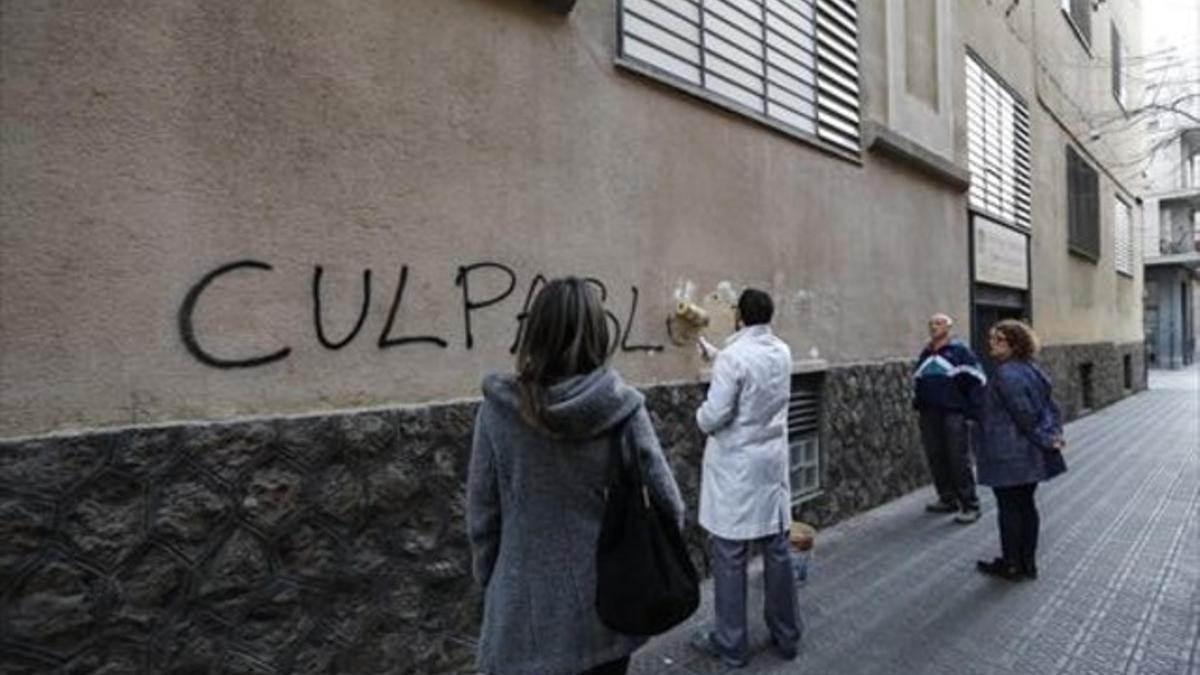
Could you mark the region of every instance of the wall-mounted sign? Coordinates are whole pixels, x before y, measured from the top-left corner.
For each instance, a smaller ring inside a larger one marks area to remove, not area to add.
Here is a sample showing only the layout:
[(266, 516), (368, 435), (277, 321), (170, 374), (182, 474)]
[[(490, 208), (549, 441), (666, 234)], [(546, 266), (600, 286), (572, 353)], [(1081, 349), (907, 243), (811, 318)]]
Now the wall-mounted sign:
[(1000, 286), (1028, 290), (1029, 286), (1028, 245), (1028, 236), (983, 217), (977, 215), (973, 217), (974, 235), (975, 281)]

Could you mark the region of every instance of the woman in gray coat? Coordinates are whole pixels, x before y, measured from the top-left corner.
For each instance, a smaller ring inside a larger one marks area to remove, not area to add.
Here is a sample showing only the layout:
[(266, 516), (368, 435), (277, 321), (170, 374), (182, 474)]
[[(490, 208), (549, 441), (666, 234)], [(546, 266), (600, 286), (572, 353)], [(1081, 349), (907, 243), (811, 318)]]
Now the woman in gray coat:
[(649, 486), (664, 505), (670, 504), (682, 524), (683, 503), (639, 394), (606, 365), (613, 347), (603, 306), (588, 282), (570, 277), (549, 282), (538, 294), (524, 322), (515, 375), (490, 375), (483, 380), (484, 399), (477, 416), (468, 481), (468, 530), (475, 578), (484, 590), (484, 614), (477, 660), (478, 670), (491, 674), (556, 675), (625, 673), (631, 653), (645, 641), (607, 629), (596, 612), (596, 546), (603, 514), (606, 468), (613, 442), (632, 443), (641, 455)]
[(1004, 320), (992, 327), (989, 333), (990, 354), (998, 363), (989, 384), (982, 430), (982, 441), (977, 453), (978, 483), (992, 487), (996, 496), (1002, 555), (992, 561), (979, 561), (976, 566), (983, 573), (1013, 581), (1037, 578), (1036, 553), (1040, 523), (1034, 497), (1037, 484), (1063, 473), (1066, 467), (1061, 450), (1064, 445), (1061, 415), (1052, 398), (1050, 380), (1032, 361), (1038, 350), (1038, 340), (1030, 327), (1020, 321)]

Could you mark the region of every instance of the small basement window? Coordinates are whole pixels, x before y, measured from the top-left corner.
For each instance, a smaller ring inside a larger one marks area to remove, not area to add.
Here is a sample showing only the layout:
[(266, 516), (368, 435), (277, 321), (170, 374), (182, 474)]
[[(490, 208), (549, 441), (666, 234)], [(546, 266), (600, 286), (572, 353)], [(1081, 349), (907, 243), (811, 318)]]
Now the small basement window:
[(788, 412), (788, 432), (790, 479), (793, 504), (817, 495), (821, 489), (822, 456), (820, 438), (821, 392), (821, 373), (805, 373), (793, 375)]
[(1091, 412), (1094, 407), (1093, 364), (1091, 362), (1079, 364), (1079, 378), (1081, 398), (1081, 412), (1086, 413)]

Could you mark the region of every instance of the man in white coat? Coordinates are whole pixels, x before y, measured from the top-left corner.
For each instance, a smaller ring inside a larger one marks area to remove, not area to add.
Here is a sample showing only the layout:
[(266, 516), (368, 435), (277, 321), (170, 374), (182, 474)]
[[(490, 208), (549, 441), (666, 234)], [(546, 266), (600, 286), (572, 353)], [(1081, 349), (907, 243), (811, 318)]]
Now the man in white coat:
[(734, 667), (744, 666), (748, 659), (747, 620), (747, 563), (753, 543), (761, 544), (764, 558), (765, 603), (764, 617), (777, 652), (786, 659), (795, 658), (800, 635), (797, 602), (789, 549), (788, 532), (791, 520), (787, 413), (792, 365), (789, 347), (773, 334), (769, 325), (775, 308), (768, 293), (748, 288), (739, 297), (737, 308), (737, 331), (726, 340), (724, 348), (715, 352), (711, 382), (705, 401), (696, 414), (697, 425), (708, 437), (704, 454), (699, 517), (700, 524), (711, 534), (715, 605), (715, 627), (696, 636), (694, 645)]

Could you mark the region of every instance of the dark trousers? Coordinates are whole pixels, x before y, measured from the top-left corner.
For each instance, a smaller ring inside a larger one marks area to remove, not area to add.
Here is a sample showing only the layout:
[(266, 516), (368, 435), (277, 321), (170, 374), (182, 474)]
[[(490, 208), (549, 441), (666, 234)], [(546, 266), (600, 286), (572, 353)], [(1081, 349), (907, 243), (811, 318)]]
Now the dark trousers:
[(998, 506), (998, 519), (1001, 543), (1002, 556), (1007, 564), (1028, 569), (1033, 567), (1035, 563), (1040, 521), (1034, 498), (1037, 482), (1014, 486), (993, 488)]
[(797, 595), (787, 530), (785, 532), (755, 540), (729, 540), (712, 536), (712, 571), (714, 584), (715, 626), (712, 639), (719, 652), (730, 661), (745, 663), (748, 657), (747, 602), (747, 563), (753, 542), (761, 543), (764, 562), (764, 619), (776, 647), (783, 652), (793, 652), (800, 637)]
[(961, 413), (933, 410), (921, 410), (920, 415), (920, 427), (924, 449), (937, 494), (942, 502), (964, 508), (978, 508), (979, 504), (975, 488), (975, 481), (971, 466), (968, 438), (969, 433), (966, 419)]
[(627, 657), (601, 664), (584, 672), (582, 675), (625, 675), (631, 658)]

